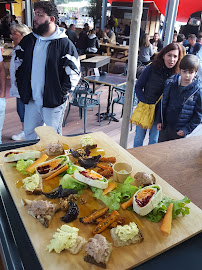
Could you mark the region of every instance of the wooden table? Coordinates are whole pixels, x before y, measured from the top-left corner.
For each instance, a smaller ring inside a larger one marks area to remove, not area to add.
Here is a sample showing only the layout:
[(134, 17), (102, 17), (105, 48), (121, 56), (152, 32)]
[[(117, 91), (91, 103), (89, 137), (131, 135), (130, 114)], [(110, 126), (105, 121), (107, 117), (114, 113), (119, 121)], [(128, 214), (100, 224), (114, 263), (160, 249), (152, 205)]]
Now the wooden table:
[(175, 140), (162, 143), (160, 143), (131, 149), (127, 150), (134, 156), (155, 172), (167, 182), (183, 194), (190, 198), (192, 202), (202, 209), (202, 144), (202, 136), (193, 136), (193, 137)]
[(87, 75), (87, 73), (90, 68), (99, 68), (104, 66), (107, 65), (107, 71), (109, 71), (110, 56), (95, 56), (90, 58), (89, 58), (82, 61), (81, 62), (81, 67), (84, 67), (85, 69), (86, 77)]
[[(126, 63), (126, 62), (128, 59), (128, 53), (129, 47), (127, 44), (126, 46), (113, 44), (114, 43), (102, 43), (104, 42), (100, 43), (101, 48), (105, 48), (107, 52), (107, 55), (110, 56), (111, 56), (111, 62), (122, 62)], [(120, 58), (118, 58), (118, 54), (121, 52), (122, 52), (124, 57)], [(111, 49), (113, 49), (113, 54), (111, 54)]]
[(80, 62), (81, 61), (83, 60), (86, 59), (86, 54), (82, 54), (84, 55), (79, 55)]
[[(16, 216), (17, 212), (7, 189), (5, 184), (0, 181), (1, 192), (0, 203), (1, 210), (0, 213), (1, 220), (0, 225), (6, 225), (6, 218), (9, 218), (10, 223), (0, 229), (0, 234), (5, 235), (1, 239), (1, 245), (3, 242), (3, 251), (6, 252), (6, 244), (9, 251), (5, 258), (7, 265), (6, 269), (13, 270), (19, 270), (26, 269), (33, 270), (37, 269), (38, 270), (42, 269), (27, 235), (26, 231), (19, 216)], [(151, 166), (156, 166), (158, 174), (161, 168), (163, 159), (165, 159), (166, 166), (173, 166), (176, 162), (171, 159), (172, 154), (176, 158), (182, 160), (182, 156), (186, 154), (190, 155), (184, 165), (180, 162), (179, 165), (179, 171), (184, 170), (184, 166), (189, 166), (189, 161), (193, 166), (193, 173), (196, 177), (197, 183), (193, 184), (200, 184), (201, 180), (200, 176), (201, 174), (201, 140), (202, 136), (192, 138), (179, 140), (171, 142), (141, 147), (134, 149), (129, 149), (128, 151), (136, 156), (139, 154), (140, 158), (145, 159), (148, 163), (150, 159)], [(179, 268), (185, 270), (196, 269), (200, 269), (201, 257), (201, 253), (202, 233), (198, 234), (175, 247), (138, 266), (136, 266), (134, 270), (167, 270)], [(116, 257), (120, 262), (120, 267), (111, 269), (121, 270), (126, 268), (121, 267), (123, 256), (120, 252), (120, 258)], [(168, 150), (169, 158), (165, 158), (166, 153), (157, 151), (156, 147), (160, 147), (160, 150)], [(200, 174), (198, 178), (195, 171), (195, 164), (197, 169), (200, 167)], [(189, 177), (182, 179), (186, 184), (190, 185)], [(188, 150), (180, 149), (183, 143), (180, 141), (184, 141), (184, 146), (188, 146)], [(27, 146), (29, 142), (22, 142), (17, 146)], [(7, 150), (14, 148), (16, 144), (11, 144), (9, 147), (7, 144)], [(172, 153), (173, 149), (179, 150), (179, 155), (174, 154)], [(11, 224), (14, 231), (7, 234)], [(8, 212), (8, 216), (4, 216), (4, 207)], [(59, 257), (54, 263), (58, 265), (60, 262)], [(103, 133), (102, 140), (106, 143), (106, 139)], [(172, 171), (167, 170), (172, 178)], [(48, 141), (52, 135), (47, 134)], [(198, 198), (201, 204), (202, 200), (200, 195)], [(193, 192), (193, 199), (190, 195), (192, 202), (195, 195)], [(88, 266), (93, 269), (97, 269), (99, 268)], [(151, 157), (147, 159), (147, 153)], [(74, 266), (78, 268), (76, 261)], [(4, 202), (4, 206), (2, 205), (2, 201)], [(134, 247), (134, 249), (138, 249), (138, 247)], [(137, 164), (140, 161), (136, 160)], [(131, 256), (128, 253), (128, 258)], [(183, 190), (186, 191), (187, 187)], [(23, 261), (24, 268), (22, 265)], [(113, 142), (111, 146), (113, 147)], [(118, 150), (117, 155), (119, 155)], [(155, 157), (156, 163), (154, 160)]]
[(2, 55), (4, 60), (4, 64), (6, 69), (7, 75), (9, 74), (10, 64), (10, 62), (12, 54), (13, 48), (4, 48), (3, 51)]
[(122, 76), (108, 73), (108, 74), (100, 76), (88, 76), (83, 78), (88, 81), (93, 83), (93, 93), (96, 89), (95, 86), (96, 82), (98, 84), (105, 85), (109, 86), (108, 95), (107, 111), (105, 113), (101, 113), (101, 121), (109, 119), (110, 122), (112, 120), (118, 122), (119, 120), (115, 118), (115, 114), (110, 113), (110, 107), (112, 100), (113, 94), (112, 96), (113, 90), (112, 92), (112, 87), (118, 87), (122, 85), (126, 84), (126, 76)]
[(11, 48), (4, 48), (3, 51), (2, 56), (5, 57), (11, 57), (11, 56), (13, 49)]

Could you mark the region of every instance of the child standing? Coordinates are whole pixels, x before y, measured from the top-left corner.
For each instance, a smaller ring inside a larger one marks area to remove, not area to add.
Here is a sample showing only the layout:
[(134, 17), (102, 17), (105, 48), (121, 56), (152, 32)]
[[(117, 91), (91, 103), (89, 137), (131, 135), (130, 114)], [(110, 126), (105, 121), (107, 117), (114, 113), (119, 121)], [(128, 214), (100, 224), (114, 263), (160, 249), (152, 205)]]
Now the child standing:
[(202, 89), (199, 81), (196, 76), (199, 66), (199, 61), (195, 55), (185, 55), (180, 63), (180, 74), (174, 75), (172, 79), (168, 80), (166, 84), (161, 103), (161, 113), (159, 113), (159, 124), (157, 124), (157, 128), (160, 132), (158, 142), (168, 141), (185, 137), (189, 134), (201, 123), (202, 115)]

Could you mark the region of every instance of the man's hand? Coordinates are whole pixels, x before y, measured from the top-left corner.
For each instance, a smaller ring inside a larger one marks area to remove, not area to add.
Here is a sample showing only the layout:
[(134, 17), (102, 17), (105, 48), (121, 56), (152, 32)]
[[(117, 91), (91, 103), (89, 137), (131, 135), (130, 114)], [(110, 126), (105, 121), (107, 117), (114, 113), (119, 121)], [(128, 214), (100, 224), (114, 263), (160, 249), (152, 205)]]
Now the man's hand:
[(158, 123), (160, 124), (157, 124), (157, 130), (160, 131), (162, 130), (162, 123)]
[(178, 137), (179, 136), (184, 137), (185, 135), (184, 131), (180, 130), (177, 132)]

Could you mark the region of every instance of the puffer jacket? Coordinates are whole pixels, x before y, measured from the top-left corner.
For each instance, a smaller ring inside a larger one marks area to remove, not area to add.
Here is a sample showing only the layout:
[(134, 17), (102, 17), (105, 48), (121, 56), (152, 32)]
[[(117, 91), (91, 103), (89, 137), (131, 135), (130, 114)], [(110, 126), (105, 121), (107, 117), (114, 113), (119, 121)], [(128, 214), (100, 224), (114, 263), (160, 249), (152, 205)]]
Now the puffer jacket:
[(161, 117), (160, 115), (163, 130), (169, 122), (173, 122), (172, 116), (174, 115), (177, 117), (176, 122), (176, 132), (180, 130), (184, 131), (185, 136), (189, 134), (201, 123), (202, 115), (202, 89), (199, 82), (196, 77), (193, 82), (181, 91), (179, 90), (180, 80), (180, 75), (178, 74), (167, 80), (164, 91), (162, 100), (161, 101)]
[(90, 35), (88, 35), (88, 45), (87, 52), (91, 52), (96, 53), (100, 47), (99, 41), (97, 36), (94, 34)]
[(141, 74), (135, 86), (135, 90), (138, 100), (145, 103), (150, 104), (155, 104), (156, 102), (162, 94), (163, 92), (166, 80), (172, 75), (172, 71), (164, 66), (163, 68), (153, 68), (153, 64), (149, 64), (144, 70)]

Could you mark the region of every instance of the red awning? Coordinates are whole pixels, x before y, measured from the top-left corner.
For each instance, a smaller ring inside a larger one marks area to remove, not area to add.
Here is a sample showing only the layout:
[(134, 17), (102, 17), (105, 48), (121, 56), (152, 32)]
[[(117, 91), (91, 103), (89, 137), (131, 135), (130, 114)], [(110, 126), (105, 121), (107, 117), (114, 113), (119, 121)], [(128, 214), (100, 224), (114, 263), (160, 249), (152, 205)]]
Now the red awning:
[[(179, 0), (179, 4), (178, 8), (177, 19), (175, 20), (182, 22), (187, 22), (191, 14), (196, 13), (194, 12), (202, 11), (202, 1), (200, 0)], [(154, 1), (161, 14), (165, 15), (166, 5), (167, 0), (154, 0)], [(133, 2), (133, 0), (108, 0), (109, 3), (116, 2)], [(153, 2), (150, 0), (142, 0), (145, 2)]]

